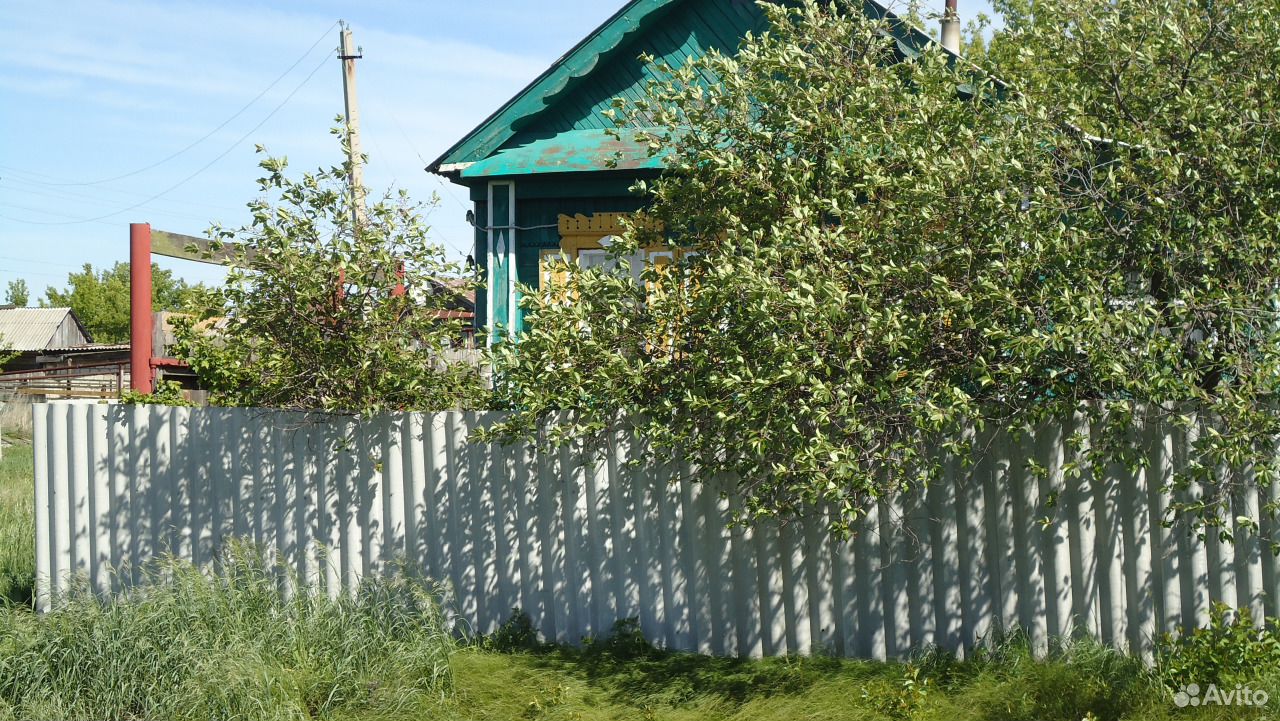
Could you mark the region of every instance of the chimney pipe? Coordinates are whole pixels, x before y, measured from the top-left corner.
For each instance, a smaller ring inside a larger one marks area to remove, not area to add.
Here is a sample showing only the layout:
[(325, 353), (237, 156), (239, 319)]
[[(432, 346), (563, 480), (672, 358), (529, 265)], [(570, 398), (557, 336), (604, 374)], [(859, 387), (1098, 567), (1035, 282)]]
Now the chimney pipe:
[(957, 0), (946, 0), (944, 13), (941, 23), (941, 44), (947, 50), (958, 55), (960, 51), (960, 24), (957, 11)]

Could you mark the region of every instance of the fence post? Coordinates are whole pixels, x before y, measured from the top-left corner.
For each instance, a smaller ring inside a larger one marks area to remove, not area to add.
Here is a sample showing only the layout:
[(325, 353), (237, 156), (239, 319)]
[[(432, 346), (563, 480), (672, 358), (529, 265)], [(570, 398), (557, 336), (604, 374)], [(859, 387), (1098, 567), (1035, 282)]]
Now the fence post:
[(152, 350), (152, 284), (151, 261), (151, 226), (145, 223), (132, 223), (130, 227), (130, 330), (131, 388), (137, 392), (147, 394), (153, 393)]

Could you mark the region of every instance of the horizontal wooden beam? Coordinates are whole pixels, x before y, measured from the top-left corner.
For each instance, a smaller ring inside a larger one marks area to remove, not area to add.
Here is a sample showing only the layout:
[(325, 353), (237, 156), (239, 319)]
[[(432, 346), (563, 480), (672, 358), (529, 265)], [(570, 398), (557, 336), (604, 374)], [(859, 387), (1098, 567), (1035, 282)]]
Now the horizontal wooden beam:
[(56, 396), (72, 398), (101, 399), (112, 399), (120, 397), (120, 391), (102, 391), (72, 390), (36, 387), (23, 387), (17, 389), (16, 393), (21, 395), (42, 396)]
[(255, 252), (238, 244), (223, 243), (217, 250), (213, 250), (213, 242), (203, 238), (153, 229), (151, 233), (151, 254), (217, 265), (227, 265), (234, 259), (241, 258), (251, 260)]

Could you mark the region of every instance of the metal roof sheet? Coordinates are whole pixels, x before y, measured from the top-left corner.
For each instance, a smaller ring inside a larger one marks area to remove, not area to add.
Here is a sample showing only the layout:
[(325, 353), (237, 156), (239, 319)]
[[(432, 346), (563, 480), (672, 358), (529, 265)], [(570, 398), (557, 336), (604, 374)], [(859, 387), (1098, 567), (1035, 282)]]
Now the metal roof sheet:
[(30, 308), (8, 307), (0, 309), (0, 348), (19, 351), (29, 351), (46, 350), (67, 316), (71, 315), (76, 324), (87, 335), (82, 326), (72, 313), (71, 308)]
[(623, 170), (662, 169), (663, 157), (651, 155), (647, 146), (629, 139), (626, 135), (633, 135), (635, 131), (628, 131), (620, 141), (602, 130), (587, 129), (563, 132), (552, 138), (540, 140), (521, 146), (502, 150), (469, 166), (461, 172), (463, 178), (525, 174), (594, 171), (606, 167), (610, 159), (616, 162), (612, 169)]
[(53, 348), (42, 349), (49, 353), (72, 354), (85, 354), (101, 352), (109, 352), (125, 350), (129, 350), (132, 346), (127, 343), (121, 344), (90, 344)]

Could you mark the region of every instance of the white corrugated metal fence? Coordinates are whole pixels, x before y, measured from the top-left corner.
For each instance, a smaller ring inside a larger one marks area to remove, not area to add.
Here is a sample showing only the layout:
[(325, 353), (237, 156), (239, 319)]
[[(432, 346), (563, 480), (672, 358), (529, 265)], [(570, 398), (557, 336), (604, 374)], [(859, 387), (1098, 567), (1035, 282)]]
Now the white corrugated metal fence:
[[(926, 494), (877, 508), (850, 543), (827, 539), (821, 520), (745, 530), (725, 527), (730, 502), (706, 484), (671, 485), (662, 466), (633, 466), (621, 441), (600, 462), (583, 465), (569, 450), (546, 456), (521, 448), (467, 444), (468, 433), (487, 417), (475, 413), (405, 414), (367, 421), (245, 409), (178, 408), (78, 403), (34, 406), (39, 602), (45, 607), (78, 576), (105, 590), (136, 581), (146, 561), (167, 552), (202, 564), (216, 557), (229, 539), (244, 537), (270, 550), (308, 581), (334, 590), (401, 561), (453, 587), (458, 614), (477, 632), (492, 632), (516, 607), (528, 612), (546, 637), (568, 642), (606, 633), (618, 618), (638, 617), (645, 636), (668, 647), (721, 654), (809, 653), (821, 649), (868, 658), (900, 657), (929, 643), (962, 652), (997, 627), (1021, 627), (1039, 647), (1074, 630), (1141, 651), (1162, 631), (1204, 622), (1212, 599), (1277, 616), (1280, 587), (1275, 558), (1254, 539), (1233, 545), (1211, 538), (1206, 543), (1160, 525), (1166, 500), (1160, 489), (1185, 449), (1185, 438), (1157, 429), (1150, 432), (1147, 469), (1066, 484), (1052, 510), (1044, 507), (1071, 455), (1063, 436), (1076, 428), (1055, 427), (1021, 439), (997, 439), (974, 469), (962, 471), (956, 463)], [(1255, 516), (1274, 491), (1266, 489), (1236, 498), (1238, 515)], [(1049, 469), (1049, 478), (1036, 478), (1024, 469), (1030, 457)]]

